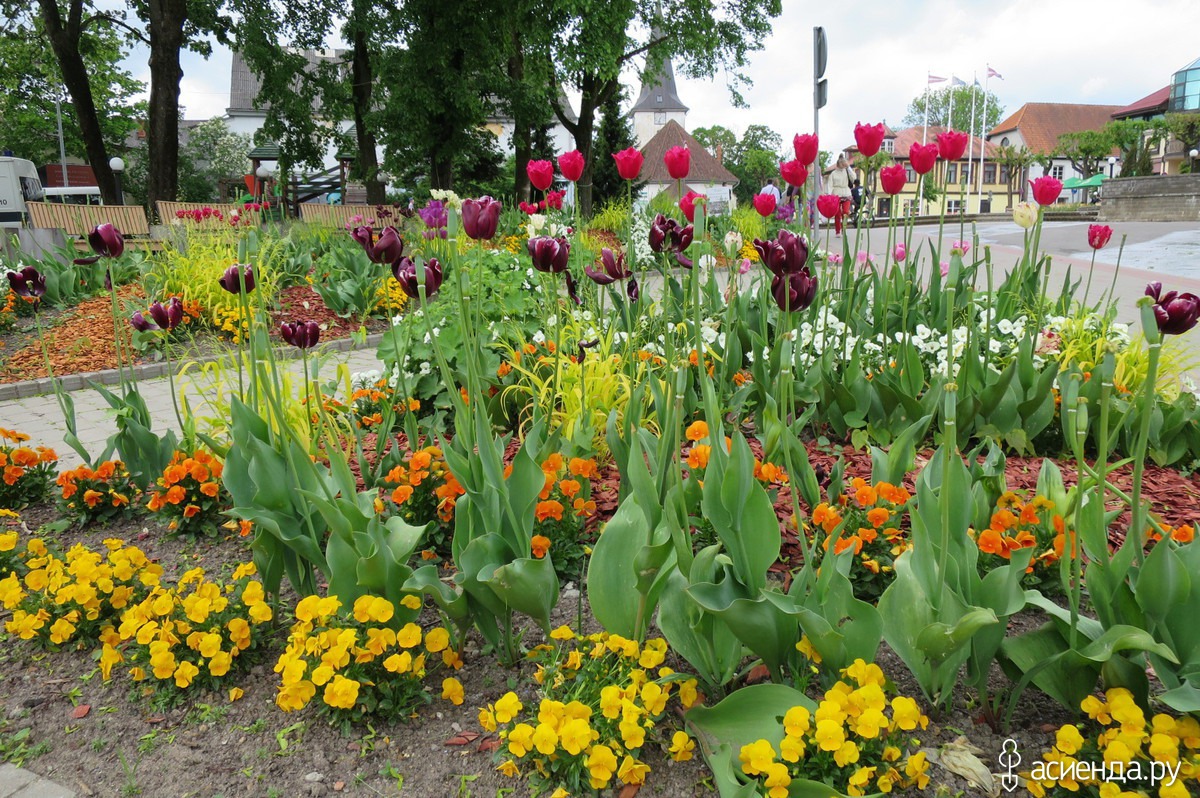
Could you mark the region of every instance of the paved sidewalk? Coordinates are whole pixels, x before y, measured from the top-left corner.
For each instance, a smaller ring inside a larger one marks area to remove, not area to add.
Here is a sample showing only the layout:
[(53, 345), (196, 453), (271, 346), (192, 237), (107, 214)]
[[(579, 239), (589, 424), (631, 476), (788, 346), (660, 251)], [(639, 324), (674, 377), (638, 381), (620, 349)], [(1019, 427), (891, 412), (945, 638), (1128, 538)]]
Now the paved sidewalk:
[[(58, 453), (60, 470), (77, 467), (82, 461), (78, 454), (62, 441), (67, 429), (54, 393), (37, 396), (0, 402), (0, 425), (31, 435), (31, 444), (50, 446)], [(109, 436), (116, 432), (114, 412), (98, 392), (87, 387), (70, 393), (75, 405), (78, 438), (91, 455), (97, 455), (102, 451)], [(146, 404), (153, 422), (152, 430), (161, 434), (168, 429), (179, 431), (167, 377), (138, 380), (138, 390)], [(369, 345), (362, 349), (340, 352), (331, 352), (323, 358), (319, 374), (321, 380), (333, 379), (339, 365), (345, 364), (351, 373), (383, 368), (376, 356), (377, 346)], [(185, 396), (194, 414), (202, 416), (206, 413), (205, 397), (213, 392), (214, 387), (202, 377), (188, 375), (177, 382), (181, 409)], [(286, 371), (299, 380), (303, 361), (296, 359), (284, 363)], [(114, 393), (119, 394), (119, 386), (107, 386)], [(236, 381), (231, 387), (236, 393)], [(310, 356), (310, 373), (313, 360)], [(231, 374), (236, 379), (236, 369)]]
[(75, 798), (77, 793), (31, 772), (6, 763), (0, 765), (0, 798)]

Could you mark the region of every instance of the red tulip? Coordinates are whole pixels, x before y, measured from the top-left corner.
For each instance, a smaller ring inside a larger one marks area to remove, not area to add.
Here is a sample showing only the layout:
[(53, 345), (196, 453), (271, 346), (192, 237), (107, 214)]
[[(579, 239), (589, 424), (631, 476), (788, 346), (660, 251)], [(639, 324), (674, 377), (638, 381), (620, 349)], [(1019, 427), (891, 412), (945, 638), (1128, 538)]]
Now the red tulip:
[(777, 200), (773, 194), (756, 194), (752, 199), (755, 210), (765, 218), (773, 214), (776, 208)]
[(581, 177), (583, 173), (585, 165), (583, 155), (577, 150), (573, 150), (563, 154), (558, 157), (558, 163), (559, 169), (565, 179), (571, 182), (577, 182)]
[(798, 160), (792, 160), (780, 164), (780, 174), (783, 180), (792, 186), (799, 187), (803, 186), (806, 182), (808, 177), (808, 171), (805, 165)]
[(956, 161), (962, 157), (966, 150), (969, 139), (968, 134), (948, 129), (946, 132), (937, 135), (936, 139), (940, 157), (946, 161)]
[(821, 215), (828, 219), (834, 217), (838, 214), (841, 202), (841, 198), (836, 195), (830, 194), (820, 195), (817, 199), (817, 208)]
[(689, 222), (694, 222), (695, 204), (697, 200), (707, 200), (706, 195), (700, 194), (690, 189), (681, 199), (679, 205), (680, 208)]
[(883, 124), (865, 125), (860, 122), (856, 124), (854, 134), (858, 150), (865, 157), (871, 157), (879, 152), (885, 135), (885, 129)]
[(1033, 197), (1037, 204), (1043, 206), (1054, 204), (1062, 191), (1063, 185), (1061, 181), (1055, 178), (1048, 176), (1044, 176), (1030, 181)]
[(1091, 224), (1088, 230), (1088, 242), (1090, 247), (1096, 250), (1103, 248), (1110, 242), (1113, 232), (1112, 228), (1106, 225)]
[(690, 169), (690, 152), (685, 146), (676, 146), (667, 150), (663, 157), (669, 174), (673, 179), (680, 180), (687, 177)]
[(548, 160), (531, 160), (527, 162), (527, 174), (531, 184), (540, 191), (545, 191), (552, 185), (554, 176), (554, 168), (552, 163)]
[(914, 144), (910, 147), (909, 154), (910, 164), (914, 172), (919, 175), (927, 174), (934, 168), (939, 152), (938, 144), (931, 143), (929, 144)]
[(894, 195), (899, 194), (903, 190), (907, 180), (907, 172), (905, 168), (902, 164), (894, 164), (889, 166), (881, 168), (879, 174), (881, 186), (884, 192), (890, 195)]
[(796, 159), (803, 165), (807, 167), (816, 161), (819, 153), (819, 147), (818, 136), (815, 134), (797, 134), (794, 138), (793, 142)]
[(638, 178), (644, 162), (644, 155), (634, 147), (630, 147), (612, 155), (619, 175), (622, 179), (631, 181)]

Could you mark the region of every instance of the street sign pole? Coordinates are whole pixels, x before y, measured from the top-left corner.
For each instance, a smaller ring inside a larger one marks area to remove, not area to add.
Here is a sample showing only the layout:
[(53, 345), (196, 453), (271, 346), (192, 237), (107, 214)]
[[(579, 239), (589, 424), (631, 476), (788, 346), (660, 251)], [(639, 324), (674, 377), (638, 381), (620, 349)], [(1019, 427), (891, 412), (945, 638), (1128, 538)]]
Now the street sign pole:
[[(819, 110), (827, 104), (827, 81), (823, 78), (827, 63), (827, 41), (823, 27), (815, 26), (813, 30), (813, 105), (814, 109), (813, 118), (813, 132), (818, 141), (818, 152), (812, 175), (814, 187), (809, 196), (814, 200), (821, 190), (821, 170), (819, 140)], [(809, 209), (805, 207), (804, 212), (809, 214)], [(814, 215), (814, 233), (816, 219)]]

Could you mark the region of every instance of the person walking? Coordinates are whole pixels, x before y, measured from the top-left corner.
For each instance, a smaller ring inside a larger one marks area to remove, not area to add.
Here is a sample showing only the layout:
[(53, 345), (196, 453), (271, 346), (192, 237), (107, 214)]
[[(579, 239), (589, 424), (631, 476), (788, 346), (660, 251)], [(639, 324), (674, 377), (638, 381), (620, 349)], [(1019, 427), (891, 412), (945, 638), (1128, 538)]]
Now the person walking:
[(761, 194), (773, 196), (777, 204), (781, 201), (782, 198), (779, 190), (773, 178), (769, 178), (766, 183), (759, 192)]
[(826, 193), (835, 195), (839, 197), (839, 205), (838, 212), (835, 217), (835, 234), (840, 236), (843, 228), (843, 220), (850, 211), (852, 203), (852, 184), (855, 178), (844, 155), (838, 157), (834, 170), (828, 175)]

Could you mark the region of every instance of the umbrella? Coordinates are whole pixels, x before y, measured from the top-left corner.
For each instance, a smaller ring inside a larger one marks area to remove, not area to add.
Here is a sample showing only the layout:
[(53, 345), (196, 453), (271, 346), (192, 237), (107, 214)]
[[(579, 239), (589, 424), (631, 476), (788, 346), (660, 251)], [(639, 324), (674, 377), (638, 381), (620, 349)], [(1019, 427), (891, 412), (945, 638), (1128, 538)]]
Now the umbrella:
[[(1081, 188), (1086, 188), (1099, 187), (1108, 176), (1103, 173), (1099, 173), (1079, 182), (1076, 187)], [(1067, 187), (1065, 183), (1063, 187)]]

